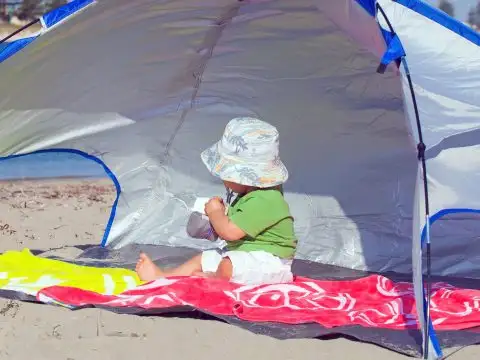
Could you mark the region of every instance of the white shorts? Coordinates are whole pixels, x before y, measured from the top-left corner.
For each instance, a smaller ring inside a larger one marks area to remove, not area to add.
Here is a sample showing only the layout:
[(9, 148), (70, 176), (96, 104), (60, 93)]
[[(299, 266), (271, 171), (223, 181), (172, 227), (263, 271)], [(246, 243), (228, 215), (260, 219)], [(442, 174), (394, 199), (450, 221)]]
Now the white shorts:
[(284, 260), (267, 252), (261, 251), (254, 251), (250, 252), (242, 251), (233, 251), (219, 252), (215, 250), (210, 250), (202, 253), (201, 263), (203, 272), (208, 273), (215, 273), (222, 259), (228, 257), (232, 264), (233, 268), (231, 281), (239, 284), (254, 285), (280, 283), (290, 282), (293, 281), (293, 275), (291, 271), (292, 260)]

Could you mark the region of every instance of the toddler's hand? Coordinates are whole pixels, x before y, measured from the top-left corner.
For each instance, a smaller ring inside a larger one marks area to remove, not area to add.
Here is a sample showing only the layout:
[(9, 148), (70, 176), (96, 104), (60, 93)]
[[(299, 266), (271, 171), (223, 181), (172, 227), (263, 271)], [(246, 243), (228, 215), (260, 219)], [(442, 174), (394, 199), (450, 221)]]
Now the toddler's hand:
[(214, 197), (207, 202), (205, 206), (205, 214), (208, 216), (216, 212), (220, 212), (224, 213), (225, 211), (225, 206), (223, 202), (223, 199), (219, 197)]

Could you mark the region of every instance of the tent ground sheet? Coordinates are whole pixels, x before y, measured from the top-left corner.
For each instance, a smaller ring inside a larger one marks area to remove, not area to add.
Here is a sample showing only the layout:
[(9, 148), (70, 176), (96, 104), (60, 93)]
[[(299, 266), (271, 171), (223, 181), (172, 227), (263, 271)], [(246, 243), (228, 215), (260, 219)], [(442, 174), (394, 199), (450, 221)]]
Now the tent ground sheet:
[[(408, 355), (417, 356), (420, 350), (420, 339), (412, 284), (408, 279), (397, 274), (370, 274), (313, 263), (294, 262), (295, 280), (290, 283), (253, 286), (236, 284), (218, 279), (194, 277), (168, 278), (146, 283), (141, 281), (132, 269), (139, 251), (147, 251), (160, 266), (174, 266), (193, 254), (192, 250), (154, 246), (134, 246), (118, 250), (92, 246), (83, 248), (83, 253), (74, 260), (63, 259), (40, 251), (8, 251), (0, 256), (0, 295), (11, 298), (59, 305), (74, 309), (97, 307), (117, 312), (141, 315), (157, 315), (171, 313), (196, 316), (200, 313), (240, 326), (254, 332), (282, 339), (316, 337), (332, 334), (351, 336), (359, 340), (374, 343)], [(436, 278), (432, 286), (431, 315), (442, 346), (447, 347), (467, 345), (480, 342), (480, 291), (473, 280)]]

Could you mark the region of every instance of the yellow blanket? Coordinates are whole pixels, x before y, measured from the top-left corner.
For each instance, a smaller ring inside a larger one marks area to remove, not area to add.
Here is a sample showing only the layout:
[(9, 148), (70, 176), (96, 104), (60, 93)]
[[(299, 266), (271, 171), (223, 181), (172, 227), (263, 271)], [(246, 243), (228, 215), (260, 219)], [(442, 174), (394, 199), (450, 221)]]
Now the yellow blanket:
[(117, 294), (135, 287), (142, 283), (134, 271), (118, 268), (99, 268), (88, 266), (80, 266), (56, 260), (41, 258), (33, 255), (27, 248), (22, 251), (10, 251), (6, 252), (0, 256), (0, 289), (18, 291), (35, 296), (39, 290), (51, 286), (63, 286), (74, 287), (99, 293), (112, 295)]

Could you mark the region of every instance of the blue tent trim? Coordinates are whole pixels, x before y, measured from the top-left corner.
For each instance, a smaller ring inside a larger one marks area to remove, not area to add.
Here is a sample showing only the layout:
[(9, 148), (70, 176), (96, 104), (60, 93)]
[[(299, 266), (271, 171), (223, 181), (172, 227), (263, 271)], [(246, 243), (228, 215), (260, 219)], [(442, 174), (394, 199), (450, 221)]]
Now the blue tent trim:
[(114, 221), (119, 200), (121, 192), (121, 187), (119, 182), (115, 174), (111, 170), (101, 159), (97, 157), (82, 151), (76, 149), (64, 148), (56, 148), (54, 149), (47, 149), (35, 151), (29, 153), (16, 155), (12, 155), (4, 157), (0, 157), (0, 163), (7, 160), (36, 154), (47, 153), (69, 153), (78, 155), (83, 157), (89, 160), (93, 161), (102, 166), (105, 172), (112, 181), (116, 189), (116, 197), (114, 201), (104, 234), (102, 239), (101, 246), (105, 246)]
[[(443, 217), (450, 214), (458, 214), (462, 213), (479, 214), (480, 216), (480, 209), (462, 208), (447, 208), (439, 211), (430, 217), (430, 221), (429, 224), (425, 224), (422, 230), (421, 235), (421, 248), (423, 248), (426, 242), (427, 232), (427, 226), (432, 226), (435, 222), (439, 220)], [(442, 351), (431, 320), (429, 324), (429, 329), (430, 339), (434, 349), (438, 357), (442, 357)], [(423, 295), (423, 302), (424, 314), (426, 314), (427, 308), (427, 301), (425, 292), (424, 288)]]
[[(444, 12), (432, 6), (421, 0), (392, 0), (392, 1), (405, 7), (441, 25), (462, 37), (479, 46), (480, 46), (480, 34), (476, 32), (476, 31), (460, 21), (450, 16)], [(373, 17), (377, 16), (375, 10), (377, 1), (375, 0), (354, 0)]]
[(393, 0), (397, 3), (402, 5), (447, 28), (453, 32), (479, 46), (480, 46), (480, 34), (476, 32), (476, 31), (460, 21), (452, 17), (440, 10), (420, 0)]
[(95, 2), (95, 0), (75, 0), (62, 6), (52, 10), (41, 17), (42, 24), (45, 28), (49, 28), (59, 23), (68, 17), (74, 14)]
[(0, 44), (0, 63), (1, 63), (18, 52), (20, 51), (27, 46), (36, 39), (39, 35), (35, 36), (34, 36), (13, 41)]
[[(462, 208), (447, 208), (439, 211), (430, 217), (430, 226), (431, 226), (437, 221), (441, 219), (442, 217), (453, 214), (467, 213), (472, 214), (476, 214), (480, 215), (480, 209)], [(427, 225), (425, 225), (422, 230), (421, 236), (421, 240), (422, 248), (425, 244), (427, 232)]]
[[(435, 329), (434, 328), (431, 319), (428, 325), (429, 329), (428, 331), (430, 340), (436, 354), (437, 358), (442, 358), (443, 356), (443, 352), (440, 345)], [(423, 308), (424, 314), (427, 314), (427, 301), (425, 292), (425, 288), (423, 288)], [(426, 321), (426, 318), (423, 320)]]
[(407, 55), (406, 54), (401, 42), (397, 35), (396, 34), (388, 40), (386, 35), (384, 35), (386, 41), (388, 45), (387, 49), (383, 56), (381, 60), (381, 63), (386, 66), (390, 64), (390, 63), (403, 57)]

